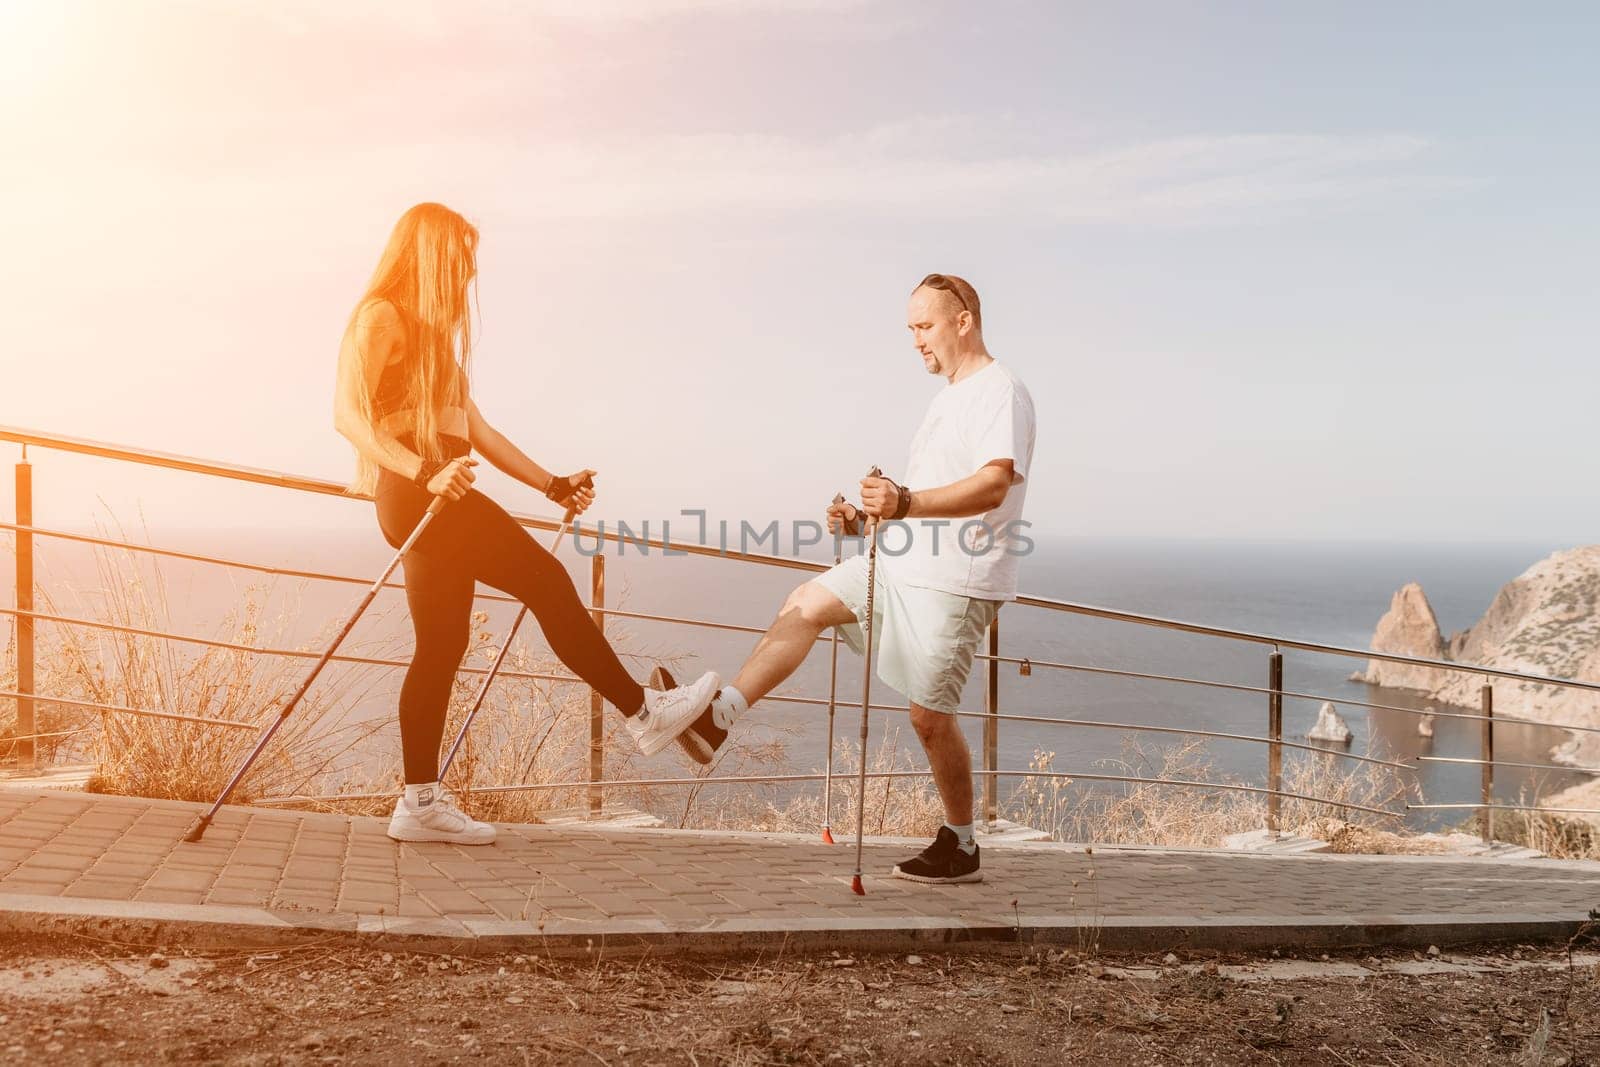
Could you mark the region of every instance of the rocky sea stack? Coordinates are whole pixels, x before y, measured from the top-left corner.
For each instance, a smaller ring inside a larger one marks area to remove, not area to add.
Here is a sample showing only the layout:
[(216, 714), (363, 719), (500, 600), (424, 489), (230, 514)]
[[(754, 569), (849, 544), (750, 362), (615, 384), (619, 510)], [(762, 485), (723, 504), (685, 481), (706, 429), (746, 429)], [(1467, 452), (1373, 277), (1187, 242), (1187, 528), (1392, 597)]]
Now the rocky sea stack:
[[(1414, 582), (1395, 593), (1388, 611), (1379, 622), (1370, 646), (1371, 650), (1600, 683), (1600, 544), (1559, 552), (1535, 564), (1501, 589), (1483, 617), (1474, 625), (1445, 639), (1423, 589)], [(1600, 692), (1502, 680), (1494, 682), (1495, 713), (1549, 723), (1600, 727)], [(1475, 674), (1371, 660), (1363, 678), (1368, 684), (1423, 692), (1440, 702), (1476, 710), (1483, 678)], [(1577, 734), (1555, 754), (1563, 762), (1587, 766), (1600, 766), (1600, 734)]]

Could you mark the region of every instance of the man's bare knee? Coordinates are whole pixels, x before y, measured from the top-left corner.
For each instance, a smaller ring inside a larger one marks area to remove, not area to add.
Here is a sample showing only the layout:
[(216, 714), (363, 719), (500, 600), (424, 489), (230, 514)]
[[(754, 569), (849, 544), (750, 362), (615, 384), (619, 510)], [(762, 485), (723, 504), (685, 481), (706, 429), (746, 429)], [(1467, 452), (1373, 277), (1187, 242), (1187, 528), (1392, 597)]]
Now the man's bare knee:
[(793, 619), (819, 631), (830, 625), (839, 625), (852, 619), (851, 614), (831, 591), (814, 581), (808, 581), (792, 590), (786, 599), (779, 617)]
[(955, 721), (955, 716), (943, 712), (932, 710), (913, 703), (910, 708), (911, 722), (919, 738), (925, 746), (943, 739), (948, 735)]

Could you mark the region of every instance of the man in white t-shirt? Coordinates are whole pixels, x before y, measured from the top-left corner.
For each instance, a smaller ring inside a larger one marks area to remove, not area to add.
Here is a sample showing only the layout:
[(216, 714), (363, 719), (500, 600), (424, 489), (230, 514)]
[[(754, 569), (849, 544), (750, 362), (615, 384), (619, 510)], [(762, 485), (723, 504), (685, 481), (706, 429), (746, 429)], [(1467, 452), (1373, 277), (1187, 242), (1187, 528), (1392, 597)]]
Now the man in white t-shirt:
[[(896, 876), (929, 883), (980, 882), (978, 847), (973, 835), (973, 782), (970, 752), (955, 715), (978, 643), (1004, 601), (1015, 598), (1018, 558), (1032, 547), (1021, 518), (1036, 435), (1031, 395), (1014, 373), (985, 350), (979, 299), (971, 284), (953, 275), (931, 274), (916, 286), (908, 307), (908, 327), (928, 372), (946, 378), (913, 439), (903, 482), (875, 476), (861, 480), (861, 507), (844, 503), (828, 508), (829, 529), (857, 534), (862, 511), (880, 520), (874, 631), (879, 678), (908, 698), (913, 725), (927, 753), (948, 820), (929, 849), (893, 869)], [(867, 559), (855, 556), (795, 590), (733, 682), (718, 693), (710, 709), (678, 738), (697, 762), (709, 762), (736, 717), (788, 677), (803, 660), (824, 628), (833, 625), (859, 654), (866, 608)]]

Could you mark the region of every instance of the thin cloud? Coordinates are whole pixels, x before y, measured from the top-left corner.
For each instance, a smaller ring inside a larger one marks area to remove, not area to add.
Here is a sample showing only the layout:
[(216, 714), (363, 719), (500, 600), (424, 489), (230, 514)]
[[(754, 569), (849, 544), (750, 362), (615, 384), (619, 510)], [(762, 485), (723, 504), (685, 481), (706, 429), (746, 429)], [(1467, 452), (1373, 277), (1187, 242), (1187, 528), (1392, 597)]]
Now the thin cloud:
[[(256, 14), (297, 33), (317, 32), (330, 26), (361, 26), (380, 22), (386, 31), (430, 35), (449, 32), (468, 26), (483, 30), (519, 31), (535, 28), (541, 21), (561, 20), (598, 26), (615, 25), (620, 27), (693, 15), (742, 17), (781, 14), (805, 15), (847, 11), (867, 6), (870, 0), (475, 0), (445, 5), (435, 0), (343, 0), (332, 5), (321, 0), (280, 0), (259, 10)], [(179, 0), (196, 7), (206, 6), (198, 0)]]
[[(157, 165), (124, 167), (113, 191), (74, 190), (74, 204), (104, 199), (110, 208), (143, 192), (154, 199), (235, 215), (239, 204), (273, 202), (282, 210), (322, 211), (368, 200), (375, 183), (397, 198), (447, 196), (474, 215), (537, 222), (570, 219), (614, 220), (697, 226), (734, 219), (745, 225), (815, 218), (873, 221), (980, 220), (987, 224), (1193, 226), (1252, 224), (1358, 204), (1451, 195), (1476, 183), (1433, 166), (1438, 148), (1426, 138), (1393, 134), (1347, 135), (1259, 134), (1175, 137), (1041, 154), (1034, 134), (1018, 149), (991, 142), (972, 152), (974, 119), (921, 120), (829, 138), (799, 138), (777, 135), (663, 135), (569, 141), (503, 140), (477, 134), (420, 143), (355, 146), (324, 145), (316, 156), (287, 157), (227, 174), (185, 173)], [(61, 178), (51, 177), (51, 187), (34, 189), (46, 202), (62, 195)], [(65, 184), (99, 185), (95, 175), (83, 172)]]
[(515, 200), (522, 215), (668, 219), (730, 212), (784, 216), (824, 212), (877, 217), (1015, 219), (1050, 223), (1217, 224), (1398, 195), (1437, 195), (1468, 183), (1427, 168), (1434, 145), (1424, 138), (1396, 135), (1239, 135), (1169, 138), (1123, 146), (1040, 155), (994, 151), (968, 157), (950, 148), (960, 137), (934, 138), (944, 148), (930, 151), (926, 130), (960, 131), (960, 121), (873, 130), (824, 141), (763, 135), (664, 136), (607, 143), (548, 145), (501, 160), (506, 174), (523, 174)]

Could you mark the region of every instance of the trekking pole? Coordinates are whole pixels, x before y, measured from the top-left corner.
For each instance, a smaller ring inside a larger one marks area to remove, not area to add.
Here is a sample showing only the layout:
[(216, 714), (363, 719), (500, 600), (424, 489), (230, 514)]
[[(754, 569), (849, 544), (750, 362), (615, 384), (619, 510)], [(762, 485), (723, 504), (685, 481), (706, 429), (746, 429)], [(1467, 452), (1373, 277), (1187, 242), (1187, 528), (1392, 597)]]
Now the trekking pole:
[[(831, 830), (831, 794), (833, 763), (833, 745), (835, 730), (836, 695), (838, 660), (838, 633), (835, 627), (831, 641), (830, 664), (830, 685), (828, 701), (828, 728), (825, 770), (824, 810), (822, 830), (822, 841), (830, 845), (835, 843)], [(833, 504), (837, 505), (844, 502), (843, 494), (836, 493)], [(835, 566), (839, 566), (842, 561), (842, 555), (836, 551)]]
[[(459, 731), (438, 771), (438, 781), (443, 782), (450, 767), (463, 744), (468, 731), (485, 698), (490, 686), (503, 663), (513, 639), (528, 610), (527, 605), (523, 603), (478, 690), (472, 706), (467, 714)], [(577, 512), (576, 507), (567, 509), (551, 549), (552, 555), (557, 551)], [(577, 488), (592, 487), (592, 479), (586, 476), (583, 482)]]
[(448, 503), (446, 496), (438, 496), (430, 504), (422, 517), (376, 581), (364, 595), (337, 635), (272, 722), (265, 728), (253, 749), (225, 787), (207, 813), (197, 820), (183, 840), (193, 843), (199, 842), (212, 820), (278, 730), (300, 701), (392, 573), (435, 517)]
[[(865, 517), (868, 559), (867, 574), (866, 613), (864, 628), (864, 665), (862, 689), (860, 740), (860, 761), (858, 772), (856, 855), (855, 872), (850, 886), (855, 895), (866, 895), (862, 879), (862, 860), (864, 835), (865, 785), (872, 666), (875, 577), (878, 530), (877, 520), (870, 515)], [(875, 464), (868, 473), (868, 477), (881, 477), (881, 471)]]

